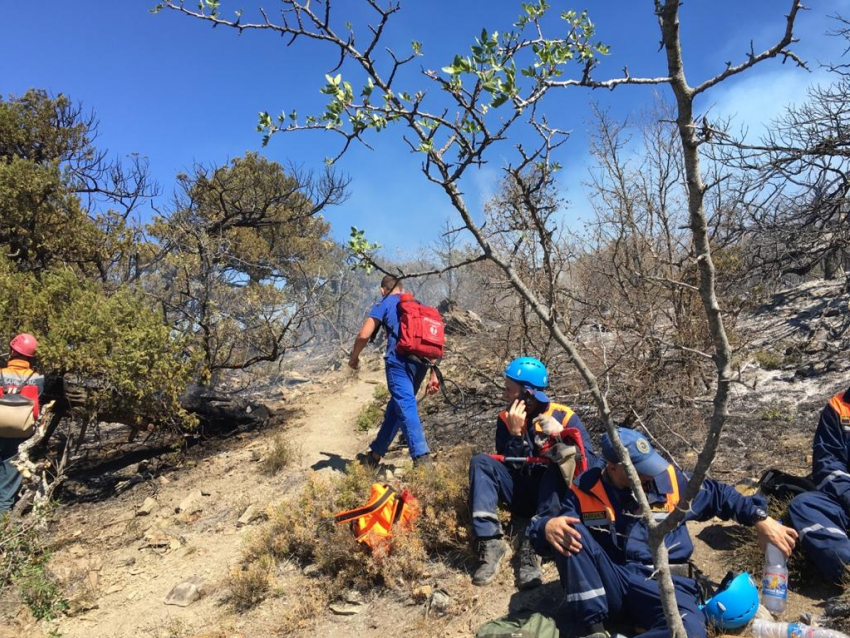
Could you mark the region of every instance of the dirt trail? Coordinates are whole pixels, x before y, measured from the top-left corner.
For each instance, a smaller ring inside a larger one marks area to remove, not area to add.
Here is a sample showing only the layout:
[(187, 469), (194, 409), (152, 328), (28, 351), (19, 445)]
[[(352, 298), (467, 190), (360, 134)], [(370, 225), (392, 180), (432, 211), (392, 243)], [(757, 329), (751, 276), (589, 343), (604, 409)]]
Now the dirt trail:
[[(17, 635), (43, 636), (53, 627), (65, 638), (165, 638), (200, 635), (225, 628), (239, 636), (240, 618), (222, 603), (224, 581), (231, 569), (238, 568), (243, 541), (262, 520), (240, 526), (237, 521), (251, 504), (260, 511), (280, 501), (284, 494), (303, 483), (308, 471), (338, 471), (368, 444), (367, 435), (356, 431), (355, 422), (360, 408), (371, 400), (376, 384), (383, 381), (381, 362), (375, 362), (356, 376), (345, 368), (321, 379), (282, 390), (288, 408), (298, 407), (297, 416), (280, 427), (236, 437), (221, 449), (166, 475), (145, 482), (119, 496), (100, 503), (62, 507), (57, 516), (56, 548), (50, 568), (79, 597), (78, 612), (48, 627), (31, 625)], [(259, 463), (279, 433), (296, 442), (299, 458), (295, 467), (272, 477), (261, 474)], [(167, 606), (162, 602), (173, 586), (193, 576), (204, 582), (205, 596), (188, 607)], [(138, 517), (137, 511), (148, 496), (157, 502), (152, 514)], [(175, 511), (186, 498), (192, 501), (183, 512)]]

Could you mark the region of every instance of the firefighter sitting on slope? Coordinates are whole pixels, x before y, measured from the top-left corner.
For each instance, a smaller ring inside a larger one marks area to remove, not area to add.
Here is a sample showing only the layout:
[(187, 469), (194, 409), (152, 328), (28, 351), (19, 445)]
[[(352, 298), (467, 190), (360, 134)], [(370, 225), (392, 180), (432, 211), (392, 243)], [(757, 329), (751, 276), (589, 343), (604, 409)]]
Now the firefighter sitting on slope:
[[(557, 464), (506, 460), (541, 456), (540, 437), (535, 436), (535, 430), (545, 429), (545, 435), (558, 435), (563, 429), (574, 434), (575, 444), (583, 450), (582, 467), (596, 464), (590, 439), (580, 419), (570, 407), (552, 402), (543, 390), (548, 384), (548, 372), (543, 363), (536, 358), (524, 357), (514, 360), (506, 368), (503, 396), (509, 408), (500, 413), (496, 424), (495, 445), (497, 455), (477, 454), (471, 460), (469, 472), (473, 533), (477, 540), (479, 561), (471, 582), (477, 585), (486, 585), (495, 578), (509, 550), (502, 531), (497, 510), (500, 502), (508, 505), (514, 517), (528, 518), (547, 507), (554, 507), (553, 515), (567, 487)], [(520, 543), (520, 557), (517, 583), (521, 590), (538, 586), (543, 582), (539, 561), (523, 532)]]

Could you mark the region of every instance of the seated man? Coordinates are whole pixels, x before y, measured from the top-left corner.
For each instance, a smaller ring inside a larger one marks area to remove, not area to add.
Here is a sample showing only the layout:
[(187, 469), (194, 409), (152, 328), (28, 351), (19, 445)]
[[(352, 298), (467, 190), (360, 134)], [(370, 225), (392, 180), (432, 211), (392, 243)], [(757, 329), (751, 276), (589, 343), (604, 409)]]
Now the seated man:
[(816, 491), (804, 493), (794, 498), (789, 505), (789, 517), (792, 525), (799, 532), (802, 546), (807, 555), (830, 581), (841, 582), (845, 577), (847, 567), (850, 563), (850, 543), (847, 532), (850, 521), (850, 440), (850, 390), (834, 395), (821, 413), (813, 444), (812, 478), (817, 486)]
[[(508, 545), (503, 539), (497, 508), (500, 502), (507, 504), (514, 515), (529, 518), (537, 511), (539, 502), (550, 502), (554, 494), (567, 492), (556, 464), (530, 463), (497, 460), (487, 454), (476, 454), (470, 462), (470, 502), (474, 535), (478, 541), (479, 563), (473, 577), (474, 585), (487, 585), (496, 576), (508, 551)], [(496, 426), (495, 445), (497, 454), (510, 458), (522, 458), (540, 455), (540, 448), (533, 434), (533, 420), (549, 416), (547, 434), (562, 427), (575, 428), (580, 434), (585, 453), (592, 464), (596, 462), (589, 437), (580, 419), (569, 407), (552, 402), (542, 390), (548, 385), (548, 373), (542, 362), (535, 358), (523, 357), (513, 361), (506, 367), (503, 397), (510, 407), (499, 414)], [(524, 534), (520, 549), (519, 588), (539, 586), (543, 582), (538, 559)], [(560, 501), (556, 494), (553, 500)]]
[[(670, 636), (662, 610), (657, 580), (653, 579), (653, 559), (648, 543), (648, 530), (630, 488), (626, 472), (607, 434), (601, 440), (602, 453), (606, 463), (603, 469), (593, 468), (581, 475), (563, 501), (558, 517), (534, 517), (528, 534), (541, 554), (555, 548), (554, 557), (566, 595), (566, 613), (579, 627), (583, 636), (608, 638), (603, 624), (610, 618), (645, 630), (644, 637)], [(693, 546), (684, 521), (709, 519), (715, 516), (755, 527), (762, 547), (768, 542), (774, 543), (787, 557), (795, 544), (796, 532), (767, 516), (763, 496), (744, 497), (730, 486), (714, 480), (706, 479), (679, 526), (665, 537), (670, 563), (684, 565), (690, 558)], [(619, 428), (620, 437), (641, 479), (649, 502), (658, 517), (664, 517), (678, 506), (689, 478), (661, 457), (641, 434), (631, 429)], [(705, 617), (698, 606), (698, 589), (694, 580), (681, 576), (673, 576), (676, 597), (688, 637), (706, 637)]]

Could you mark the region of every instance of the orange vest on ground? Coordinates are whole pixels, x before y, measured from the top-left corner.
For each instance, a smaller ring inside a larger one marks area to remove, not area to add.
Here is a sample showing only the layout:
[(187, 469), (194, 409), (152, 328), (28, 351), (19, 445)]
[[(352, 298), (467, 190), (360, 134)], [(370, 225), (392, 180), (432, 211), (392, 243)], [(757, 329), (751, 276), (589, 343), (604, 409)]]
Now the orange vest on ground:
[(400, 493), (387, 484), (375, 483), (371, 486), (370, 498), (364, 506), (336, 514), (334, 518), (336, 523), (349, 523), (357, 541), (373, 548), (391, 536), (393, 526), (398, 525), (403, 529), (410, 529), (419, 512), (418, 501), (405, 489)]
[[(581, 511), (582, 522), (587, 527), (601, 527), (612, 526), (616, 519), (616, 514), (604, 486), (601, 477), (591, 488), (590, 492), (586, 492), (574, 484), (570, 487), (579, 500)], [(653, 507), (653, 516), (662, 519), (674, 510), (680, 499), (679, 488), (674, 466), (668, 464), (667, 471), (672, 487), (672, 492), (666, 495), (666, 501), (657, 511)]]

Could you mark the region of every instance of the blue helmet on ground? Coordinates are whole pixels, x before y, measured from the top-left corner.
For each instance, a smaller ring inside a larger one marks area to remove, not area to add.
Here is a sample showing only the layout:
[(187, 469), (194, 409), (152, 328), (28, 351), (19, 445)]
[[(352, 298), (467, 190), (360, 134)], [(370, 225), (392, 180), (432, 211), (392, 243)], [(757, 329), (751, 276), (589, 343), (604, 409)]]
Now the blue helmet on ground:
[(505, 377), (518, 383), (531, 390), (533, 397), (542, 403), (549, 403), (549, 399), (542, 389), (548, 387), (548, 372), (545, 365), (538, 359), (531, 357), (520, 357), (510, 362), (505, 370)]
[(703, 611), (709, 621), (721, 629), (737, 629), (745, 626), (756, 614), (759, 604), (759, 596), (757, 586), (748, 572), (737, 574), (729, 572), (722, 582), (719, 591), (704, 604)]

